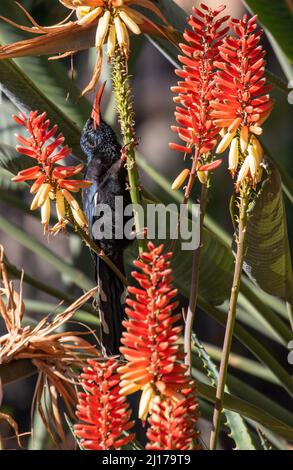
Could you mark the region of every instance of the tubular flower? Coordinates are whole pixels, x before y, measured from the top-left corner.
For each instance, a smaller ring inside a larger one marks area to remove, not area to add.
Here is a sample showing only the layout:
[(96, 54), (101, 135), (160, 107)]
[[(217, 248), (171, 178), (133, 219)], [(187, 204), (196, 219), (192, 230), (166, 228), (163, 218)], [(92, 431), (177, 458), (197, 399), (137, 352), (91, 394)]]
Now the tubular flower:
[[(17, 24), (7, 18), (0, 17), (3, 20), (16, 27), (40, 36), (35, 38), (26, 40), (0, 47), (0, 59), (18, 57), (30, 55), (58, 54), (50, 58), (57, 59), (71, 55), (81, 50), (96, 46), (98, 54), (94, 71), (90, 82), (83, 91), (83, 95), (90, 91), (97, 85), (102, 67), (102, 45), (107, 43), (107, 54), (109, 59), (114, 55), (116, 44), (127, 57), (130, 47), (129, 33), (137, 35), (142, 33), (155, 34), (166, 38), (176, 43), (177, 35), (167, 23), (160, 10), (149, 0), (59, 0), (62, 4), (76, 14), (77, 19), (73, 21), (67, 18), (60, 23), (49, 27), (40, 26), (21, 4), (17, 3), (32, 24), (32, 26), (28, 27)], [(153, 13), (164, 22), (164, 26), (155, 24), (140, 11), (133, 9), (131, 5), (137, 5)]]
[(153, 402), (152, 413), (148, 421), (150, 426), (147, 431), (148, 442), (146, 446), (146, 450), (198, 450), (199, 448), (197, 441), (198, 437), (198, 433), (196, 429), (196, 425), (198, 418), (198, 405), (194, 392), (188, 394), (185, 398), (178, 403), (174, 403), (170, 398), (161, 399), (157, 396)]
[(149, 0), (76, 0), (59, 0), (67, 7), (75, 10), (78, 20), (78, 24), (87, 24), (91, 23), (98, 18), (95, 44), (98, 49), (105, 43), (107, 44), (107, 53), (109, 60), (115, 52), (116, 42), (127, 56), (129, 54), (129, 33), (137, 35), (141, 34), (140, 24), (141, 26), (145, 21), (149, 21), (143, 14), (128, 6), (134, 4), (147, 8), (153, 12), (164, 21), (165, 20), (159, 9)]
[(227, 36), (220, 47), (221, 60), (215, 64), (219, 69), (215, 78), (216, 87), (214, 91), (215, 99), (212, 103), (213, 110), (212, 114), (216, 124), (222, 128), (222, 138), (217, 149), (218, 154), (224, 152), (230, 145), (229, 158), (229, 167), (233, 177), (239, 169), (236, 185), (237, 190), (245, 180), (249, 181), (254, 188), (261, 178), (261, 163), (263, 159), (263, 151), (257, 136), (262, 133), (262, 125), (269, 115), (273, 104), (268, 93), (270, 89), (264, 77), (265, 69), (264, 50), (259, 43), (262, 35), (262, 30), (257, 31), (256, 15), (250, 19), (245, 14), (242, 20), (231, 19), (230, 25), (237, 37)]
[(77, 416), (81, 422), (74, 427), (76, 436), (82, 439), (81, 444), (84, 449), (91, 450), (111, 450), (119, 448), (131, 442), (134, 438), (134, 434), (129, 434), (123, 437), (123, 433), (130, 430), (134, 424), (130, 419), (131, 411), (130, 411), (125, 397), (119, 394), (120, 388), (119, 384), (120, 378), (117, 372), (118, 362), (113, 358), (102, 362), (88, 359), (88, 367), (84, 368), (81, 377), (82, 385), (85, 391), (78, 395), (79, 400), (76, 413)]
[(171, 253), (162, 254), (163, 245), (156, 247), (150, 242), (148, 246), (148, 252), (141, 253), (141, 260), (133, 262), (142, 272), (133, 272), (132, 275), (141, 287), (128, 287), (129, 292), (134, 295), (134, 299), (125, 299), (128, 306), (125, 311), (128, 316), (127, 320), (123, 322), (125, 329), (121, 342), (123, 346), (119, 349), (128, 363), (120, 367), (119, 372), (121, 376), (121, 395), (127, 395), (142, 390), (139, 409), (139, 418), (145, 420), (152, 407), (153, 401), (156, 395), (164, 395), (176, 401), (180, 401), (184, 398), (182, 390), (191, 388), (185, 366), (181, 362), (182, 352), (178, 343), (181, 327), (173, 325), (180, 319), (181, 315), (172, 313), (178, 304), (173, 299), (177, 292), (172, 286), (170, 263)]
[(211, 153), (217, 142), (220, 129), (211, 116), (213, 109), (209, 103), (213, 97), (212, 90), (214, 85), (215, 63), (219, 58), (219, 46), (222, 42), (223, 37), (229, 28), (223, 26), (229, 16), (225, 16), (217, 19), (218, 15), (224, 10), (225, 5), (213, 10), (201, 3), (201, 9), (193, 8), (193, 13), (187, 22), (191, 29), (185, 29), (183, 36), (186, 43), (179, 45), (183, 54), (179, 56), (179, 60), (183, 64), (183, 68), (175, 71), (182, 81), (170, 89), (179, 95), (173, 100), (178, 103), (175, 114), (178, 125), (170, 128), (176, 132), (184, 144), (182, 145), (171, 143), (170, 147), (174, 150), (192, 155), (193, 167), (190, 178), (194, 179), (197, 169), (204, 182), (206, 178), (200, 174), (202, 164), (207, 166), (205, 171), (212, 170), (206, 165), (214, 161)]
[(87, 220), (76, 199), (72, 196), (71, 192), (77, 192), (82, 188), (90, 186), (91, 182), (83, 180), (70, 179), (81, 172), (83, 168), (82, 164), (74, 166), (66, 166), (56, 165), (57, 162), (65, 158), (71, 153), (71, 149), (67, 145), (63, 146), (64, 140), (64, 136), (60, 133), (56, 136), (58, 129), (57, 124), (50, 129), (50, 122), (46, 117), (46, 113), (38, 114), (38, 110), (30, 113), (28, 119), (21, 113), (17, 116), (12, 116), (16, 123), (26, 128), (30, 136), (27, 138), (17, 134), (16, 137), (20, 145), (15, 146), (17, 151), (35, 160), (35, 165), (29, 168), (19, 171), (17, 175), (11, 179), (15, 182), (28, 181), (33, 181), (30, 192), (35, 195), (31, 205), (31, 211), (41, 207), (41, 219), (46, 231), (49, 225), (50, 219), (51, 205), (50, 200), (55, 201), (58, 220), (58, 223), (50, 230), (56, 232), (65, 227), (68, 221), (67, 216), (71, 214), (78, 225), (85, 229), (87, 226)]

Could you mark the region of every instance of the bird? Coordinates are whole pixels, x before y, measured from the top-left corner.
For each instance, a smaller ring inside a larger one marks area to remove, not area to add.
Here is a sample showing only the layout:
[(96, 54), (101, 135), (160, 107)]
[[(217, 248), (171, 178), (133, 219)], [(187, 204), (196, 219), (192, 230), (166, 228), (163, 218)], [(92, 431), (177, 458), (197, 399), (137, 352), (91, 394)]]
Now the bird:
[[(123, 150), (113, 129), (108, 124), (104, 122), (101, 116), (100, 104), (105, 86), (104, 82), (98, 90), (93, 106), (92, 112), (83, 129), (80, 142), (81, 148), (86, 157), (87, 162), (85, 173), (85, 178), (93, 183), (82, 192), (83, 208), (88, 220), (89, 234), (93, 241), (97, 243), (107, 257), (114, 263), (121, 273), (125, 274), (123, 259), (123, 252), (131, 241), (131, 229), (129, 229), (128, 234), (118, 238), (114, 228), (124, 229), (125, 225), (131, 219), (131, 215), (124, 217), (124, 210), (131, 202), (127, 179), (127, 172), (123, 155)], [(119, 354), (119, 350), (127, 291), (123, 283), (102, 258), (92, 252), (94, 258), (95, 278), (98, 288), (98, 307), (101, 324), (101, 344), (104, 355), (110, 356)], [(105, 206), (111, 210), (111, 220), (105, 219), (105, 213), (99, 213), (98, 209)], [(116, 208), (117, 197), (120, 197), (120, 207)], [(101, 236), (101, 228), (105, 230)], [(110, 237), (106, 230), (110, 231)], [(97, 223), (99, 228), (97, 232)]]

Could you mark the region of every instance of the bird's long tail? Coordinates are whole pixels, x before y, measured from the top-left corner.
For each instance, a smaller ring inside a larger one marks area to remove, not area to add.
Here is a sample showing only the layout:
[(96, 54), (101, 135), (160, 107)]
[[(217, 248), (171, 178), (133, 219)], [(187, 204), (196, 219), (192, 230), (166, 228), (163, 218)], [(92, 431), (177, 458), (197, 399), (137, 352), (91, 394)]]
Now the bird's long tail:
[(101, 258), (97, 257), (96, 264), (96, 279), (99, 290), (99, 297), (98, 306), (101, 324), (101, 342), (105, 354), (110, 355), (119, 354), (119, 350), (122, 331), (122, 322), (124, 318), (124, 314), (125, 302), (127, 291), (123, 283), (113, 272)]

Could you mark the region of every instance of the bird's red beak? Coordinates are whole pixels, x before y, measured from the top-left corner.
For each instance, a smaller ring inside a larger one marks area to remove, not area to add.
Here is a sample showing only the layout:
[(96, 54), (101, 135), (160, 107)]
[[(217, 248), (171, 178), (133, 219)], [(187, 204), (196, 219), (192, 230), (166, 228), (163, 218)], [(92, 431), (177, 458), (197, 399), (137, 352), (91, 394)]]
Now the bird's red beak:
[(106, 83), (106, 80), (100, 87), (98, 91), (94, 102), (92, 111), (91, 116), (94, 122), (94, 125), (95, 129), (99, 126), (101, 122), (101, 118), (100, 105), (102, 97)]

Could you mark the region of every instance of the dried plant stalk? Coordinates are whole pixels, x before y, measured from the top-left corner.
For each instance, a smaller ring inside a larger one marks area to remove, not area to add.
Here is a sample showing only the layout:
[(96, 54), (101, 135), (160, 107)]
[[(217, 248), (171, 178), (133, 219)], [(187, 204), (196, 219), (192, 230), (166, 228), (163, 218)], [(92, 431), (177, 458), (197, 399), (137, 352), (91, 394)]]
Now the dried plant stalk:
[[(76, 381), (76, 373), (85, 366), (86, 358), (99, 355), (97, 349), (82, 337), (85, 333), (72, 331), (60, 332), (59, 328), (67, 322), (80, 307), (96, 293), (97, 288), (92, 289), (83, 295), (61, 313), (57, 314), (53, 320), (49, 320), (48, 316), (42, 319), (35, 327), (28, 326), (22, 327), (22, 321), (25, 311), (22, 293), (22, 280), (21, 278), (19, 292), (15, 289), (13, 283), (9, 280), (4, 261), (4, 249), (0, 245), (0, 316), (3, 318), (7, 333), (0, 337), (0, 363), (5, 364), (22, 359), (30, 359), (38, 371), (38, 378), (32, 406), (36, 405), (48, 432), (55, 441), (55, 434), (63, 441), (65, 437), (58, 402), (63, 401), (70, 415), (74, 418), (74, 408), (77, 402)], [(50, 398), (50, 407), (46, 405), (44, 410), (43, 397), (45, 388)]]

